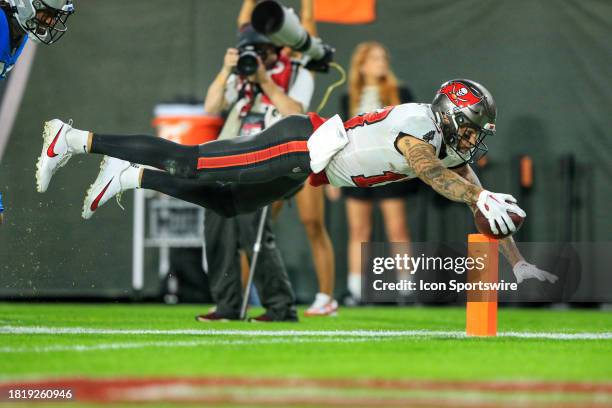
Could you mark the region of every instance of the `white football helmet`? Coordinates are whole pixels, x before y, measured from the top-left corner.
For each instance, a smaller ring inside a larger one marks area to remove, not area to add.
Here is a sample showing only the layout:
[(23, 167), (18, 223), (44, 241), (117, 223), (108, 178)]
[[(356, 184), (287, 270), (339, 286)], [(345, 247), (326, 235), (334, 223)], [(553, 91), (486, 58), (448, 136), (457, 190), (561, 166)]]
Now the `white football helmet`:
[(27, 32), (29, 37), (34, 41), (46, 44), (51, 44), (58, 41), (67, 30), (66, 22), (68, 18), (74, 11), (72, 0), (7, 0), (13, 9), (13, 15), (17, 20), (20, 26)]

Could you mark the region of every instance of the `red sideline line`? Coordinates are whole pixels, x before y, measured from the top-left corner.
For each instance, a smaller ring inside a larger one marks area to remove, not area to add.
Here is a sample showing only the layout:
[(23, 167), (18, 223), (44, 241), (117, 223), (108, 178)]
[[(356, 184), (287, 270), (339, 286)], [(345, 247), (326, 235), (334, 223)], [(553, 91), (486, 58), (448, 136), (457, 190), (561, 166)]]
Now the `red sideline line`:
[[(442, 406), (451, 408), (516, 408), (517, 400), (512, 398), (515, 393), (533, 393), (531, 397), (523, 394), (519, 405), (524, 408), (598, 408), (609, 407), (612, 394), (612, 383), (551, 382), (533, 381), (457, 381), (363, 379), (310, 379), (221, 377), (185, 378), (154, 378), (103, 378), (99, 379), (73, 378), (4, 383), (0, 382), (0, 402), (6, 402), (9, 389), (72, 389), (74, 397), (73, 401), (101, 403), (124, 403), (165, 402), (177, 404), (272, 406), (299, 406), (354, 407), (368, 406), (437, 408)], [(276, 389), (319, 389), (328, 392), (335, 390), (346, 390), (375, 391), (388, 390), (395, 393), (405, 391), (417, 391), (422, 394), (366, 395), (333, 395), (275, 394)], [(539, 400), (537, 396), (544, 394), (568, 394), (582, 397), (577, 400)], [(478, 398), (437, 395), (441, 391), (477, 393), (483, 396)], [(506, 399), (485, 396), (489, 392), (494, 392)], [(182, 391), (176, 395), (177, 387)], [(243, 390), (232, 390), (233, 386)], [(257, 391), (268, 391), (260, 395)], [(432, 393), (422, 395), (423, 391)]]
[(215, 157), (202, 157), (198, 158), (197, 169), (210, 169), (227, 167), (242, 166), (257, 163), (277, 157), (286, 154), (300, 152), (308, 152), (307, 141), (291, 141), (264, 149), (252, 152), (240, 154)]
[(35, 380), (12, 382), (0, 382), (0, 390), (22, 387), (50, 387), (64, 385), (76, 387), (112, 387), (127, 388), (135, 386), (161, 386), (173, 384), (187, 384), (203, 386), (233, 386), (276, 387), (283, 386), (351, 389), (352, 388), (365, 388), (399, 390), (473, 391), (506, 393), (523, 392), (546, 393), (583, 393), (612, 394), (612, 382), (593, 383), (560, 381), (485, 381), (418, 380), (396, 379), (317, 379), (217, 377), (169, 377), (129, 378), (65, 378), (42, 380)]

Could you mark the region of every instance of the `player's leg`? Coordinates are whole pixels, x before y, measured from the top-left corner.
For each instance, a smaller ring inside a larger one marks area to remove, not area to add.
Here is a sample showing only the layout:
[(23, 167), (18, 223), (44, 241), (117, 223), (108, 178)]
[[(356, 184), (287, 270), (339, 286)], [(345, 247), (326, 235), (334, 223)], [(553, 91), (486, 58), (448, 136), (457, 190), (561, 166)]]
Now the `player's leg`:
[[(292, 177), (283, 177), (264, 183), (247, 184), (212, 182), (197, 178), (183, 178), (174, 176), (167, 172), (142, 168), (119, 159), (105, 157), (101, 170), (98, 177), (88, 192), (84, 203), (82, 216), (86, 219), (90, 218), (97, 209), (115, 195), (132, 188), (142, 188), (154, 190), (171, 196), (209, 209), (227, 217), (246, 212), (253, 211), (287, 195), (292, 194), (307, 179), (306, 174), (302, 178)], [(127, 163), (129, 167), (121, 169)]]
[(294, 176), (300, 178), (306, 174), (310, 174), (310, 158), (307, 145), (307, 141), (313, 131), (313, 126), (309, 117), (302, 115), (292, 115), (283, 119), (256, 135), (212, 142), (200, 145), (197, 166), (198, 177), (207, 180), (217, 180), (244, 183), (262, 183), (283, 176)]
[(82, 216), (88, 220), (96, 210), (114, 196), (130, 189), (137, 188), (151, 189), (212, 210), (226, 217), (241, 213), (251, 212), (272, 202), (294, 194), (307, 179), (307, 175), (296, 175), (281, 177), (262, 183), (252, 183), (246, 184), (234, 182), (225, 183), (208, 181), (201, 178), (181, 178), (162, 171), (144, 169), (137, 165), (118, 159), (106, 157), (103, 161), (99, 175), (88, 191), (84, 202)]
[[(235, 139), (210, 142), (199, 146), (185, 146), (154, 137), (142, 135), (123, 136), (103, 134), (74, 129), (70, 125), (56, 119), (45, 124), (43, 149), (37, 165), (37, 185), (40, 192), (46, 191), (53, 173), (67, 162), (73, 154), (96, 153), (129, 162), (152, 166), (166, 171), (172, 175), (185, 178), (198, 177), (207, 181), (228, 181), (246, 183), (256, 183), (265, 182), (286, 175), (301, 175), (310, 173), (308, 148), (306, 143), (313, 130), (310, 119), (303, 115), (294, 115), (283, 119), (256, 136), (235, 138)], [(110, 170), (127, 165), (123, 163), (119, 166), (105, 166)]]
[(89, 152), (101, 154), (162, 169), (173, 175), (188, 178), (197, 177), (203, 180), (248, 183), (265, 182), (285, 175), (310, 173), (308, 148), (306, 143), (313, 130), (310, 120), (307, 116), (295, 115), (283, 119), (256, 135), (209, 142), (198, 146), (184, 146), (158, 138), (147, 136), (124, 136), (92, 134)]
[(198, 146), (186, 146), (148, 136), (122, 136), (99, 134), (92, 134), (89, 152), (105, 155), (158, 168), (178, 177), (191, 178), (197, 177), (206, 181), (217, 181), (247, 183), (256, 183), (265, 182), (286, 175), (310, 173), (310, 160), (307, 145), (308, 138), (312, 132), (312, 126), (307, 116), (297, 115), (285, 118), (256, 135), (209, 142)]
[(148, 169), (143, 169), (140, 184), (141, 188), (153, 190), (209, 209), (223, 216), (228, 217), (234, 216), (236, 213), (233, 196), (230, 184), (214, 183), (203, 182), (197, 179), (189, 179), (176, 177), (166, 172)]
[(172, 176), (165, 172), (145, 169), (142, 174), (141, 188), (154, 190), (171, 196), (212, 210), (223, 216), (229, 217), (239, 214), (251, 212), (293, 193), (305, 181), (287, 177), (283, 177), (264, 183), (250, 184), (209, 182), (198, 179), (183, 179)]
[[(46, 191), (52, 176), (61, 167), (65, 165), (72, 156), (76, 154), (97, 153), (106, 155), (110, 158), (103, 160), (101, 167), (107, 171), (116, 170), (122, 172), (128, 167), (130, 162), (148, 165), (162, 169), (182, 177), (195, 177), (198, 151), (197, 146), (185, 146), (167, 141), (156, 137), (143, 135), (121, 136), (117, 135), (95, 134), (86, 130), (80, 130), (72, 127), (72, 122), (65, 123), (58, 119), (54, 119), (45, 123), (43, 134), (43, 148), (37, 164), (36, 180), (38, 192)], [(118, 173), (111, 176), (118, 179)]]

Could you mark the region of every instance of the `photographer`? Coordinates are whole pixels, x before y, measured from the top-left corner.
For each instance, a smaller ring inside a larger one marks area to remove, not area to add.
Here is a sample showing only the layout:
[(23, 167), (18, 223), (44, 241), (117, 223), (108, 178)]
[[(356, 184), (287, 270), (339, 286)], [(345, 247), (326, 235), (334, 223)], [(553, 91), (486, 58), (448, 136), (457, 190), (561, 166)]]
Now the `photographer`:
[[(219, 138), (223, 139), (257, 134), (283, 116), (306, 112), (313, 92), (314, 84), (310, 73), (281, 53), (281, 49), (273, 44), (268, 38), (258, 33), (248, 24), (240, 30), (237, 48), (229, 48), (225, 54), (223, 67), (209, 88), (205, 100), (205, 111), (209, 114), (228, 112), (226, 122)], [(233, 218), (225, 218), (207, 210), (205, 226), (206, 247), (212, 295), (217, 304), (216, 309), (208, 314), (198, 316), (199, 321), (238, 320), (242, 294), (239, 249), (244, 250), (250, 258), (255, 240), (261, 211), (240, 215)], [(294, 305), (295, 299), (269, 220), (266, 219), (261, 249), (257, 263), (254, 281), (266, 312), (252, 320), (261, 321), (298, 321)]]
[[(221, 138), (228, 138), (235, 129), (240, 136), (256, 133), (271, 124), (282, 116), (299, 113), (304, 113), (310, 102), (314, 86), (312, 76), (296, 62), (281, 54), (281, 49), (275, 46), (267, 37), (254, 31), (248, 24), (240, 31), (238, 48), (229, 48), (225, 54), (223, 67), (209, 88), (206, 96), (205, 109), (208, 114), (219, 114), (233, 105), (228, 117), (228, 121), (222, 131)], [(248, 48), (248, 57), (253, 52), (257, 54), (257, 69), (252, 75), (242, 75), (234, 72), (240, 59), (240, 49)], [(250, 126), (244, 127), (244, 119), (249, 116), (248, 123), (259, 123), (261, 128)], [(252, 118), (257, 116), (258, 122)]]

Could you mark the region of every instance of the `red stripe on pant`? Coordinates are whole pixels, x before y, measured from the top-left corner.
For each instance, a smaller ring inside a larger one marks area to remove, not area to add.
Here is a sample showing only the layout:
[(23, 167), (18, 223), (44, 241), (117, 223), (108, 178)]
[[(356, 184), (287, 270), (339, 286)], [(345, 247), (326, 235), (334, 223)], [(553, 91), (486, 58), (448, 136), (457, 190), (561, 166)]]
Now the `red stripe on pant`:
[(275, 158), (286, 154), (297, 153), (308, 153), (307, 141), (291, 141), (267, 148), (250, 152), (224, 156), (212, 157), (202, 157), (198, 158), (197, 169), (213, 169), (251, 165)]

